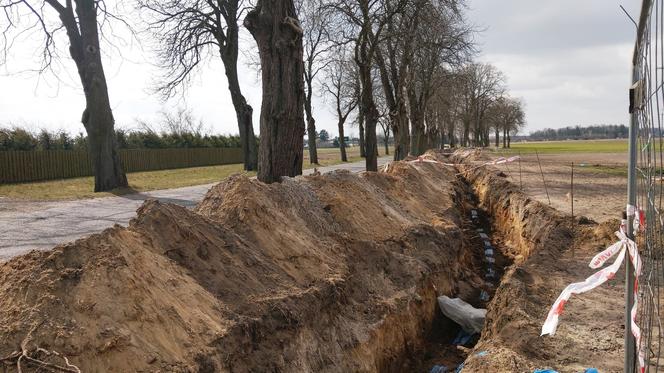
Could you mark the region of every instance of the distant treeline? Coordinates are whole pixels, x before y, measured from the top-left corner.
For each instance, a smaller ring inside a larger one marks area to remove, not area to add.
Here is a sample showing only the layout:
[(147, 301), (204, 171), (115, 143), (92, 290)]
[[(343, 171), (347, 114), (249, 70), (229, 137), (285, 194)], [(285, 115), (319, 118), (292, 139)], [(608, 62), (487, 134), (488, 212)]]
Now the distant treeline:
[[(153, 149), (176, 148), (237, 148), (241, 146), (239, 136), (207, 135), (196, 132), (185, 131), (174, 133), (147, 131), (134, 131), (116, 130), (116, 138), (120, 149)], [(44, 130), (34, 133), (19, 128), (5, 129), (0, 129), (0, 151), (15, 150), (29, 151), (34, 150), (87, 150), (87, 136), (81, 133), (76, 136), (72, 136), (66, 132), (51, 132)]]
[(573, 126), (557, 129), (548, 129), (532, 132), (529, 137), (530, 140), (577, 140), (600, 139), (605, 139), (628, 138), (628, 127), (624, 125), (595, 125), (586, 127), (577, 126), (571, 127)]

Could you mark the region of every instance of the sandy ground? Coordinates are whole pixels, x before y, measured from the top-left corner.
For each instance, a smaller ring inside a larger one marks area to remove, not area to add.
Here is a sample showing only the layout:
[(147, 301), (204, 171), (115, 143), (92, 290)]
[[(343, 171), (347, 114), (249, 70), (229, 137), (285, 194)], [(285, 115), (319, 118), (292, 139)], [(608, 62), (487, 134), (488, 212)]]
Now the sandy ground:
[[(511, 183), (505, 167), (501, 165), (502, 174), (489, 167), (489, 174), (477, 170), (467, 176), (473, 184), (482, 204), (492, 217), (496, 235), (506, 244), (498, 247), (514, 255), (515, 264), (508, 269), (497, 292), (488, 307), (487, 321), (480, 340), (465, 363), (464, 372), (532, 372), (537, 369), (552, 369), (564, 373), (575, 373), (593, 367), (602, 372), (622, 372), (624, 320), (623, 307), (624, 271), (619, 271), (614, 278), (602, 286), (586, 294), (573, 296), (565, 307), (556, 336), (540, 336), (541, 328), (551, 306), (564, 287), (571, 283), (581, 281), (595, 272), (587, 266), (593, 256), (615, 240), (610, 234), (618, 227), (618, 220), (609, 220), (622, 209), (624, 180), (606, 180), (605, 175), (581, 175), (583, 191), (589, 193), (583, 206), (591, 217), (607, 221), (602, 224), (571, 224), (570, 216), (549, 207), (537, 163), (526, 158), (522, 164), (522, 177), (526, 194), (518, 193), (518, 164), (510, 164), (510, 171), (517, 174), (516, 182)], [(569, 181), (564, 168), (569, 159), (548, 157), (542, 161), (548, 187), (553, 183), (552, 204), (564, 202), (564, 193), (555, 191)], [(598, 194), (593, 198), (592, 191), (602, 187), (613, 197), (608, 199)], [(540, 184), (529, 187), (531, 179), (537, 180), (538, 175)], [(537, 197), (538, 203), (532, 203), (532, 195)]]
[[(449, 168), (427, 163), (395, 163), (379, 174), (342, 172), (302, 178), (267, 187), (246, 178), (232, 178), (213, 188), (194, 210), (157, 202), (146, 202), (128, 227), (117, 227), (47, 252), (34, 252), (0, 264), (0, 341), (0, 356), (11, 363), (20, 365), (21, 348), (32, 357), (48, 359), (38, 347), (48, 346), (72, 358), (84, 371), (199, 371), (406, 372), (426, 360), (426, 370), (435, 362), (453, 366), (466, 356), (449, 352), (450, 334), (445, 325), (435, 328), (440, 315), (434, 298), (440, 293), (472, 299), (486, 284), (476, 258), (478, 242), (468, 238), (477, 230), (465, 221), (474, 205), (463, 201), (471, 186), (493, 220), (495, 248), (513, 261), (488, 305), (487, 325), (463, 372), (531, 372), (548, 366), (564, 373), (595, 367), (606, 373), (622, 371), (622, 274), (602, 288), (570, 300), (556, 337), (539, 337), (539, 330), (550, 305), (565, 285), (589, 276), (588, 260), (609, 241), (614, 224), (567, 226), (568, 217), (528, 197), (549, 203), (536, 158), (528, 155), (520, 162), (499, 168), (507, 175), (467, 175), (464, 182)], [(575, 212), (603, 222), (617, 216), (624, 207), (625, 178), (581, 169), (576, 178)], [(542, 155), (542, 166), (552, 206), (568, 213), (570, 162), (616, 165), (621, 155)], [(435, 330), (443, 344), (440, 352), (431, 346), (424, 330)], [(514, 185), (521, 185), (527, 196), (522, 195)]]
[(59, 365), (59, 371), (74, 372), (52, 350), (64, 355), (83, 372), (328, 372), (412, 372), (425, 352), (427, 332), (441, 315), (435, 298), (439, 294), (454, 295), (468, 288), (479, 294), (486, 282), (474, 270), (474, 255), (464, 243), (460, 203), (463, 197), (455, 170), (439, 164), (397, 162), (378, 173), (352, 173), (347, 170), (290, 179), (268, 185), (240, 176), (230, 177), (212, 188), (194, 209), (156, 201), (145, 202), (126, 228), (118, 226), (48, 251), (35, 251), (0, 264), (0, 365), (7, 365), (7, 372), (35, 372), (44, 370), (27, 370), (31, 358)]
[(550, 205), (562, 212), (568, 214), (572, 214), (571, 185), (572, 162), (574, 165), (574, 215), (588, 217), (598, 222), (604, 222), (610, 219), (619, 218), (626, 205), (627, 191), (627, 182), (626, 177), (609, 174), (598, 170), (591, 166), (598, 165), (615, 167), (626, 165), (627, 159), (626, 155), (621, 153), (600, 153), (596, 154), (547, 154), (539, 155), (546, 184), (545, 188), (536, 155), (523, 155), (520, 164), (517, 162), (497, 167), (505, 173), (514, 184), (521, 185), (524, 192), (542, 202)]

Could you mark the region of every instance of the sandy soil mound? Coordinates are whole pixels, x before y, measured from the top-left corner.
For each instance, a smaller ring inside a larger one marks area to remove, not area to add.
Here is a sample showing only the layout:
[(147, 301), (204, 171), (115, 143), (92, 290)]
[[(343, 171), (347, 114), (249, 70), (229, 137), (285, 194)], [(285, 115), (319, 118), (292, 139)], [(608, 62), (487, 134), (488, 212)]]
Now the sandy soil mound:
[(393, 163), (386, 172), (355, 174), (344, 172), (286, 180), (280, 184), (267, 185), (239, 176), (233, 177), (212, 188), (202, 203), (193, 211), (153, 201), (146, 202), (127, 228), (117, 227), (47, 252), (34, 252), (0, 265), (0, 355), (7, 371), (15, 371), (19, 359), (24, 372), (37, 370), (37, 363), (29, 357), (65, 367), (65, 362), (51, 351), (57, 351), (85, 372), (167, 371), (172, 372), (376, 372), (403, 371), (417, 356), (424, 332), (438, 315), (435, 295), (455, 293), (460, 282), (473, 280), (471, 265), (463, 255), (455, 171), (433, 163)]

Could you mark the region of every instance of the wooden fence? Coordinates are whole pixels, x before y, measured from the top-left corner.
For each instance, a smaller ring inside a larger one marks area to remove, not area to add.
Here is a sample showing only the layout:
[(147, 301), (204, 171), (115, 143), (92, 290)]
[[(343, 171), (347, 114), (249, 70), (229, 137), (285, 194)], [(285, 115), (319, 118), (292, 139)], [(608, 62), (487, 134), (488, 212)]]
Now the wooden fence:
[[(51, 150), (49, 151), (0, 151), (0, 183), (14, 183), (88, 176), (94, 175), (89, 155), (86, 151)], [(178, 148), (176, 149), (120, 149), (120, 156), (126, 172), (134, 172), (193, 167), (242, 163), (243, 159), (241, 148)]]

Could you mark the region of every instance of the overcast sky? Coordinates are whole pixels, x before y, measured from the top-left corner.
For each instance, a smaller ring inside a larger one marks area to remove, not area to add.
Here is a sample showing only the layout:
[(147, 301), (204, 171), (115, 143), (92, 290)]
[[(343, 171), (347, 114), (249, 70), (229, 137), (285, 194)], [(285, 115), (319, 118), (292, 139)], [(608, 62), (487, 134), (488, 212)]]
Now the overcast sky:
[[(469, 0), (468, 19), (483, 31), (476, 36), (480, 52), (478, 59), (495, 65), (506, 74), (511, 95), (525, 100), (528, 125), (524, 133), (543, 128), (606, 123), (627, 123), (627, 89), (629, 85), (630, 59), (635, 31), (633, 26), (619, 8), (622, 3), (634, 17), (638, 19), (640, 1), (632, 0), (567, 0), (545, 1), (521, 0)], [(201, 118), (212, 133), (237, 133), (237, 126), (221, 62), (215, 57), (204, 68), (185, 95), (164, 103), (149, 90), (159, 70), (150, 63), (149, 43), (145, 43), (142, 48), (132, 45), (123, 46), (123, 58), (114, 52), (104, 60), (116, 123), (119, 128), (135, 128), (136, 119), (154, 120), (157, 112), (185, 105)], [(33, 36), (24, 37), (8, 58), (8, 64), (0, 70), (0, 125), (17, 124), (35, 130), (42, 128), (78, 133), (83, 131), (80, 119), (84, 101), (73, 63), (66, 58), (57, 70), (60, 78), (17, 72), (38, 66), (37, 38)], [(242, 65), (240, 77), (246, 98), (255, 108), (255, 126), (257, 131), (261, 95), (255, 72)], [(336, 123), (328, 104), (317, 98), (315, 105), (318, 127), (336, 135)], [(244, 43), (253, 42), (245, 34)]]

